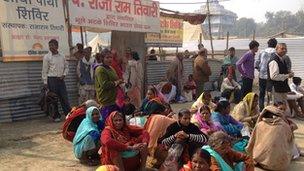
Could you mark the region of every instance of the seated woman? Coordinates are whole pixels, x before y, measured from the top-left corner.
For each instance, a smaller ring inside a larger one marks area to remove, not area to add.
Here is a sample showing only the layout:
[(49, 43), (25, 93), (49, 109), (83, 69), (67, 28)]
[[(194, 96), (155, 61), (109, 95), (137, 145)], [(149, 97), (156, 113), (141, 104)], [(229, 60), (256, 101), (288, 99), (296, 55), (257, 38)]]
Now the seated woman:
[(72, 109), (67, 116), (62, 128), (62, 134), (64, 138), (65, 139), (71, 142), (72, 142), (78, 128), (83, 119), (86, 117), (86, 111), (89, 107), (96, 106), (94, 107), (99, 107), (98, 103), (96, 101), (92, 100), (87, 100), (87, 101), (77, 107), (73, 107)]
[(182, 169), (179, 170), (181, 171), (210, 171), (211, 160), (211, 156), (210, 156), (209, 152), (203, 149), (198, 149), (194, 155), (192, 157), (191, 161), (188, 162), (186, 166), (185, 164)]
[(216, 106), (212, 101), (212, 97), (209, 91), (207, 91), (203, 93), (198, 97), (196, 102), (194, 102), (190, 110), (192, 114), (193, 113), (196, 113), (200, 107), (201, 108), (203, 105), (207, 105), (211, 110), (212, 111), (214, 110)]
[(160, 96), (156, 88), (152, 86), (148, 88), (147, 92), (146, 97), (143, 101), (142, 105), (140, 109), (142, 117), (143, 116), (145, 116), (153, 114), (162, 114), (166, 111), (166, 107), (165, 107), (163, 99)]
[(170, 103), (175, 101), (176, 94), (176, 90), (177, 90), (176, 86), (169, 82), (162, 82), (157, 85), (157, 90), (161, 92), (165, 98), (164, 100), (166, 103)]
[(221, 89), (222, 97), (224, 97), (230, 101), (231, 102), (238, 103), (240, 101), (241, 91), (241, 86), (233, 79), (233, 75), (231, 74), (229, 74), (223, 81), (221, 85)]
[(254, 171), (254, 163), (251, 157), (243, 153), (237, 152), (232, 149), (231, 144), (231, 138), (225, 133), (221, 131), (220, 131), (213, 134), (209, 137), (208, 146), (203, 146), (202, 149), (204, 149), (208, 151), (212, 157), (211, 158), (211, 163), (210, 170), (213, 171), (231, 171), (235, 170), (246, 171)]
[(206, 104), (205, 106), (202, 106), (197, 113), (192, 116), (191, 121), (194, 124), (204, 133), (207, 135), (210, 135), (215, 132), (221, 130), (221, 128), (220, 128), (215, 125), (214, 124), (211, 119), (211, 113), (209, 108)]
[[(178, 121), (172, 124), (168, 127), (164, 136), (160, 139), (162, 143), (168, 147), (179, 147), (181, 144), (184, 152), (183, 158), (184, 157), (192, 156), (195, 151), (198, 147), (200, 147), (206, 143), (207, 141), (207, 136), (199, 130), (199, 128), (192, 123), (190, 123), (190, 119), (191, 115), (190, 111), (187, 109), (182, 109), (178, 114)], [(180, 165), (181, 164), (186, 164), (184, 163), (188, 161), (182, 161), (179, 155), (178, 157)]]
[(147, 158), (147, 145), (149, 141), (149, 134), (145, 130), (135, 126), (126, 125), (123, 118), (122, 114), (116, 111), (111, 113), (106, 122), (106, 126), (101, 135), (102, 151), (102, 164), (106, 165), (110, 164), (111, 165), (116, 165), (121, 171), (138, 170), (138, 169), (143, 170), (145, 166)]
[(235, 137), (241, 137), (241, 131), (243, 127), (243, 124), (237, 121), (229, 114), (230, 112), (230, 104), (227, 100), (223, 99), (219, 101), (215, 110), (215, 112), (213, 112), (211, 118), (215, 125), (219, 127), (228, 134)]
[(265, 169), (270, 170), (288, 170), (292, 157), (292, 151), (294, 146), (294, 142), (293, 133), (291, 128), (282, 111), (274, 106), (266, 106), (259, 117), (256, 125), (253, 131), (247, 147), (247, 152), (252, 156), (254, 161), (260, 166)]
[(233, 111), (231, 115), (232, 115), (232, 117), (238, 121), (243, 123), (244, 125), (249, 127), (249, 128), (251, 131), (254, 127), (257, 119), (259, 115), (258, 105), (258, 101), (259, 99), (257, 94), (251, 92), (246, 95), (240, 103), (235, 106)]
[(91, 107), (86, 110), (86, 117), (81, 123), (78, 128), (75, 136), (73, 140), (74, 152), (75, 157), (81, 161), (81, 163), (87, 164), (90, 165), (98, 165), (99, 163), (99, 156), (98, 151), (100, 147), (99, 141), (100, 135), (100, 131), (103, 127), (103, 123), (101, 120), (100, 113), (97, 107)]

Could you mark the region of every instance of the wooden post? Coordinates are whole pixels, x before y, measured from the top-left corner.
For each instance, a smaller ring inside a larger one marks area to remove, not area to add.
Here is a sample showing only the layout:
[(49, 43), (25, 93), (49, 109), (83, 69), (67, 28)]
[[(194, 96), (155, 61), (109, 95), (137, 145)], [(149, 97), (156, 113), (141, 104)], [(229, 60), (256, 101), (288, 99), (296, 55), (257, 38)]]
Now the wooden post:
[(256, 32), (254, 28), (253, 35), (253, 40), (255, 40), (256, 36)]
[(226, 43), (226, 50), (228, 50), (229, 46), (229, 32), (227, 32)]
[(69, 5), (67, 0), (64, 0), (65, 4), (64, 2), (65, 6), (63, 7), (64, 9), (65, 12), (66, 10), (66, 19), (65, 17), (66, 21), (65, 19), (67, 26), (68, 36), (68, 40), (70, 55), (70, 59), (72, 55), (72, 45), (73, 47), (72, 43), (73, 45), (72, 40), (72, 31), (70, 22), (69, 11)]
[(81, 42), (83, 46), (84, 44), (83, 31), (83, 27), (81, 25), (80, 27), (80, 30)]
[(200, 33), (199, 38), (199, 44), (202, 44), (202, 33)]
[(85, 36), (85, 45), (88, 46), (87, 33), (86, 28), (84, 28)]
[(213, 41), (211, 29), (211, 25), (210, 14), (209, 4), (209, 0), (207, 0), (207, 15), (208, 19), (209, 33), (210, 40), (212, 53), (212, 58), (214, 58), (214, 54)]

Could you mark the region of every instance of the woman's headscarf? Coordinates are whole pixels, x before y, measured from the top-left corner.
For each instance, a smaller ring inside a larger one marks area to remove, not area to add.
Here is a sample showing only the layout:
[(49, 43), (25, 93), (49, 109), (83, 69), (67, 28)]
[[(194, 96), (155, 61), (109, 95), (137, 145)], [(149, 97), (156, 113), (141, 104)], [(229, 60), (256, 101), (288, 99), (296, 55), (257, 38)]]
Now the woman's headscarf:
[(98, 171), (119, 171), (119, 168), (117, 166), (113, 165), (104, 165), (99, 167), (95, 170)]
[(120, 130), (115, 129), (114, 122), (113, 124), (113, 119), (116, 115), (120, 115), (123, 119), (123, 115), (120, 113), (116, 111), (115, 111), (110, 114), (111, 115), (107, 118), (106, 123), (106, 128), (104, 129), (109, 129), (111, 131), (112, 135), (113, 138), (118, 141), (122, 143), (132, 145), (136, 143), (137, 141), (137, 139), (133, 137), (131, 137), (129, 131), (132, 129), (142, 129), (142, 128), (134, 126), (128, 125), (124, 122), (123, 128)]
[(248, 108), (246, 109), (249, 113), (249, 116), (254, 116), (256, 114), (256, 110), (253, 109), (253, 105), (254, 97), (257, 96), (255, 93), (251, 92), (252, 93), (248, 93), (243, 99), (243, 102), (247, 104), (246, 107)]
[(269, 112), (273, 114), (279, 118), (283, 119), (284, 121), (288, 122), (284, 116), (283, 111), (277, 108), (276, 106), (270, 105), (271, 106), (266, 106), (261, 113), (257, 121), (258, 122), (262, 121), (265, 116), (267, 112)]
[(195, 117), (195, 118), (198, 122), (200, 125), (205, 125), (206, 121), (204, 120), (202, 116), (201, 111), (203, 111), (207, 110), (209, 113), (210, 115), (211, 113), (210, 109), (207, 105), (203, 105), (196, 113), (194, 117)]
[(81, 123), (78, 128), (75, 136), (73, 140), (73, 145), (75, 145), (82, 141), (91, 131), (96, 131), (101, 132), (98, 130), (98, 126), (95, 122), (94, 124), (92, 116), (94, 110), (97, 110), (99, 114), (99, 111), (97, 107), (89, 107), (86, 111), (86, 117)]
[(194, 109), (198, 110), (201, 106), (206, 105), (212, 110), (213, 110), (214, 105), (215, 106), (211, 101), (207, 104), (207, 102), (205, 98), (206, 93), (204, 91), (197, 99), (193, 104), (191, 108)]

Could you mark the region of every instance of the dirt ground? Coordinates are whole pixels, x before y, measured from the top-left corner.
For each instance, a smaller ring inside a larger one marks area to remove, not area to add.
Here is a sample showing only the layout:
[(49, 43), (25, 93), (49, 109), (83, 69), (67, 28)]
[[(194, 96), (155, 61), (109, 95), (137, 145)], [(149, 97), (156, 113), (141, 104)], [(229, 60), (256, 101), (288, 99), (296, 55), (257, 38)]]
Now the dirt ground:
[[(0, 170), (6, 171), (17, 170), (68, 170), (75, 171), (82, 170), (86, 171), (95, 170), (97, 167), (88, 167), (80, 164), (74, 157), (72, 149), (72, 144), (62, 138), (61, 131), (62, 122), (60, 123), (53, 123), (47, 117), (34, 120), (10, 123), (0, 124)], [(296, 141), (300, 148), (304, 151), (304, 121), (295, 120), (299, 127), (299, 128), (295, 133)], [(290, 171), (304, 171), (304, 159), (302, 156), (299, 160), (293, 161), (290, 167)], [(189, 104), (172, 105), (177, 112), (180, 108), (189, 107)]]

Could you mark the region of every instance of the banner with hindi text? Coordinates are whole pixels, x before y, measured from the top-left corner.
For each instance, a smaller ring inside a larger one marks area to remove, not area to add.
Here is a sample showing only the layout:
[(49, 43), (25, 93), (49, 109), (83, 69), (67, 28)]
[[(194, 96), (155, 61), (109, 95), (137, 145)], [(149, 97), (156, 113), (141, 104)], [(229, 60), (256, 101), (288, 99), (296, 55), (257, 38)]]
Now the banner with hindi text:
[(160, 34), (152, 33), (147, 33), (146, 35), (145, 42), (147, 46), (154, 47), (152, 46), (161, 47), (182, 47), (183, 39), (183, 20), (169, 17), (160, 17), (161, 27)]
[(0, 0), (0, 19), (1, 43), (3, 54), (3, 62), (16, 61), (33, 61), (42, 60), (42, 56), (48, 53), (49, 49), (48, 44), (49, 40), (54, 39), (58, 40), (59, 44), (59, 51), (65, 55), (69, 55), (69, 49), (67, 31), (65, 23), (63, 8), (61, 0)]
[(69, 2), (70, 24), (76, 26), (81, 26), (93, 28), (98, 28), (104, 30), (129, 31), (136, 32), (153, 32), (160, 33), (159, 8), (159, 3), (155, 1), (147, 0), (70, 0)]

